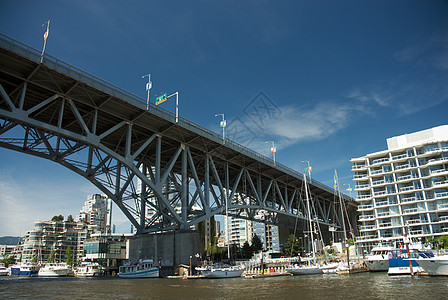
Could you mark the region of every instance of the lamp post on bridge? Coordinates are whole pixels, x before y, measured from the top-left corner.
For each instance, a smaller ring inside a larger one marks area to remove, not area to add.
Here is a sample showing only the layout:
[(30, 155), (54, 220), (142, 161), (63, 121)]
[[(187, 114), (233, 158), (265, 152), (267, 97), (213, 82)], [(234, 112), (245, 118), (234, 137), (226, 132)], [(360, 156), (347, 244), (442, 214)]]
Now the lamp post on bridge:
[(223, 144), (225, 144), (225, 132), (226, 122), (224, 114), (215, 114), (215, 117), (220, 116), (222, 116), (222, 121), (220, 123), (220, 127), (222, 128), (223, 132)]
[(142, 78), (148, 77), (148, 83), (146, 84), (147, 96), (147, 110), (149, 110), (149, 100), (150, 90), (152, 87), (152, 83), (150, 79), (151, 75), (152, 74), (146, 74), (148, 75), (143, 75)]
[(272, 143), (271, 152), (273, 155), (274, 165), (274, 169), (276, 166), (276, 161), (275, 157), (276, 149), (275, 142), (273, 141), (267, 141), (264, 143)]

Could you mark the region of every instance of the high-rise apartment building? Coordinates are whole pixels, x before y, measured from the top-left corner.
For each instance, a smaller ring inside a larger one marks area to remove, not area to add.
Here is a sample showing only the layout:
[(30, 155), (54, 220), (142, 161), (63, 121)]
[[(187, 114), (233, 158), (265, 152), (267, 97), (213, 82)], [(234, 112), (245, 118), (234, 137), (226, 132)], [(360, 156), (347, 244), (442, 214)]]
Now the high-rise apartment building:
[(448, 235), (448, 124), (413, 133), (401, 135), (387, 139), (388, 150), (372, 153), (362, 157), (351, 159), (356, 186), (359, 217), (361, 225), (359, 229), (360, 233), (357, 242), (367, 250), (379, 243), (384, 243), (402, 240), (405, 233), (409, 236), (423, 240), (427, 237), (443, 235)]
[(110, 227), (111, 205), (111, 201), (106, 195), (94, 194), (88, 196), (87, 200), (77, 216), (76, 221), (84, 222), (85, 224), (89, 225), (89, 229), (96, 232), (106, 233), (110, 231)]

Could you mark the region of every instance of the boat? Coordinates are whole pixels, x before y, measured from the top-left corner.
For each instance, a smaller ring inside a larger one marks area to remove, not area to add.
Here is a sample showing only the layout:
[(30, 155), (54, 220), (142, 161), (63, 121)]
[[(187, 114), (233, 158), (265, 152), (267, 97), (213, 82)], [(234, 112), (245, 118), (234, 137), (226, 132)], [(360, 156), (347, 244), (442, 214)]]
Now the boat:
[(286, 271), (296, 276), (297, 275), (305, 275), (322, 274), (324, 273), (322, 269), (321, 269), (319, 265), (315, 265), (309, 264), (311, 265), (291, 265), (285, 268), (285, 272)]
[(0, 276), (5, 276), (9, 275), (9, 272), (8, 267), (7, 269), (3, 263), (0, 263)]
[(426, 273), (430, 276), (448, 276), (448, 255), (439, 255), (441, 256), (427, 257), (420, 257), (415, 259), (415, 260), (421, 268), (423, 268)]
[[(389, 264), (388, 275), (412, 275), (426, 271), (421, 267), (420, 267), (416, 260), (417, 258), (422, 257), (433, 257), (432, 252), (428, 251), (420, 251), (417, 249), (409, 249), (410, 257), (406, 249), (396, 249), (391, 251), (389, 255)], [(412, 266), (412, 271), (410, 265), (410, 261)]]
[(145, 260), (140, 259), (139, 261), (135, 263), (129, 262), (119, 267), (119, 277), (126, 278), (155, 278), (159, 277), (159, 268), (153, 266), (153, 259), (143, 259)]
[(325, 275), (326, 274), (337, 274), (341, 265), (341, 263), (339, 262), (331, 262), (327, 263), (324, 263), (319, 266), (319, 267)]
[(245, 270), (245, 266), (240, 266), (220, 265), (211, 265), (213, 266), (197, 267), (196, 270), (201, 272), (201, 276), (202, 275), (208, 278), (230, 278), (241, 277)]
[(34, 263), (19, 263), (12, 266), (11, 267), (10, 275), (13, 276), (37, 276), (38, 274), (39, 268), (40, 268), (38, 264)]
[(40, 268), (38, 274), (38, 276), (45, 277), (58, 277), (67, 276), (70, 268), (67, 264), (63, 263), (44, 263)]
[(75, 272), (75, 276), (78, 277), (94, 277), (101, 276), (102, 272), (102, 268), (98, 263), (88, 262), (83, 262), (80, 266), (76, 268)]
[(380, 272), (382, 271), (387, 272), (389, 269), (389, 253), (390, 253), (397, 248), (390, 246), (378, 246), (373, 248), (372, 249), (370, 253), (370, 254), (365, 261), (367, 267), (370, 272)]

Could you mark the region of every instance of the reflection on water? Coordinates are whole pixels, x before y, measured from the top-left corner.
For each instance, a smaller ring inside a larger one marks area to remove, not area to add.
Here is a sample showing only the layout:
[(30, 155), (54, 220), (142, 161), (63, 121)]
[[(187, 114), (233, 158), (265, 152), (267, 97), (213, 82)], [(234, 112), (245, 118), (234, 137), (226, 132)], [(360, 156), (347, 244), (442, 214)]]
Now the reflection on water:
[(156, 279), (82, 278), (24, 278), (4, 277), (0, 278), (0, 299), (31, 298), (36, 299), (151, 299), (289, 299), (402, 299), (410, 296), (414, 299), (445, 299), (448, 286), (448, 277), (390, 277), (385, 273), (363, 273), (351, 275), (329, 275), (291, 276), (267, 278), (245, 279), (241, 278), (223, 279), (199, 279), (193, 280), (171, 279)]

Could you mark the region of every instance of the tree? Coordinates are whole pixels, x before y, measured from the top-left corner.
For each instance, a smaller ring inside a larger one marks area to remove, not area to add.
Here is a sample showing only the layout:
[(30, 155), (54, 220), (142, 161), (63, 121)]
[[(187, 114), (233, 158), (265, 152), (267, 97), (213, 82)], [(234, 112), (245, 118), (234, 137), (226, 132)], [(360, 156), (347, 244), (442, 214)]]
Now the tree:
[(48, 260), (49, 263), (54, 263), (55, 261), (56, 255), (56, 251), (57, 250), (53, 249), (50, 256)]
[(73, 257), (72, 253), (71, 248), (72, 247), (68, 246), (65, 253), (66, 255), (66, 264), (68, 265), (72, 265), (73, 263)]
[(67, 218), (66, 222), (73, 223), (74, 223), (74, 219), (73, 219), (72, 215), (69, 215)]
[(249, 244), (247, 240), (243, 245), (242, 248), (242, 253), (244, 258), (251, 258), (251, 257), (253, 253), (252, 247)]
[(287, 241), (284, 246), (284, 253), (287, 255), (295, 256), (299, 254), (301, 251), (301, 249), (299, 241), (296, 236), (295, 236), (292, 234), (290, 234)]
[(1, 262), (5, 264), (5, 267), (9, 267), (7, 266), (14, 264), (15, 262), (14, 256), (10, 256), (6, 257), (1, 260), (0, 261)]
[(252, 239), (252, 243), (251, 246), (253, 253), (257, 253), (263, 250), (263, 244), (260, 238), (255, 234)]
[(53, 222), (62, 222), (64, 220), (64, 216), (61, 215), (57, 216), (56, 215), (50, 220)]
[(441, 236), (439, 239), (439, 243), (440, 247), (445, 249), (448, 248), (448, 235), (443, 235), (445, 236)]

